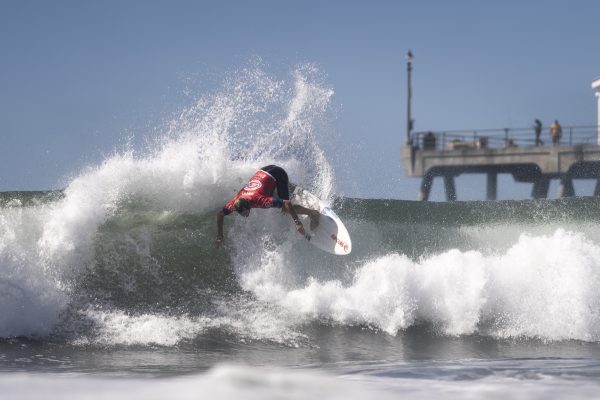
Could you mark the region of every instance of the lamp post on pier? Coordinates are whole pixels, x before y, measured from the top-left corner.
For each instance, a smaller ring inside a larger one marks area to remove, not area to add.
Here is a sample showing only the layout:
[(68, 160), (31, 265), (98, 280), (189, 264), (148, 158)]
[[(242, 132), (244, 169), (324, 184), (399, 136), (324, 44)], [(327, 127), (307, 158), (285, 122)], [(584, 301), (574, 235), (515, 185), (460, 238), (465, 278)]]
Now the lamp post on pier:
[(413, 127), (413, 122), (411, 114), (411, 105), (412, 93), (411, 80), (412, 64), (413, 56), (411, 51), (409, 50), (406, 57), (407, 63), (407, 139), (406, 143), (410, 145), (412, 142), (412, 137), (411, 135)]

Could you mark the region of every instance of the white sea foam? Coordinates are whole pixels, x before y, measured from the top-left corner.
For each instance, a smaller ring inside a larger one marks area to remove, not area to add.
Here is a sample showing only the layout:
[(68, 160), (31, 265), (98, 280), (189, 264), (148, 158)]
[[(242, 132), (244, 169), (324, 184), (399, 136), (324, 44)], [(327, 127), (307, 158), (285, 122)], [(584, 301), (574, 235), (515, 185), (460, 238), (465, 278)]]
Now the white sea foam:
[[(146, 400), (159, 399), (196, 399), (200, 398), (221, 399), (254, 399), (258, 400), (279, 399), (312, 399), (316, 398), (339, 399), (349, 399), (371, 397), (375, 392), (362, 388), (356, 383), (337, 380), (326, 375), (302, 371), (280, 371), (258, 368), (231, 366), (220, 366), (205, 374), (182, 378), (155, 380), (121, 380), (79, 377), (28, 375), (0, 375), (0, 384), (4, 394), (15, 400), (44, 399), (125, 399), (129, 400), (142, 399)], [(385, 398), (391, 398), (388, 394)]]
[(355, 272), (353, 282), (347, 286), (336, 280), (322, 281), (310, 277), (305, 285), (286, 285), (287, 281), (273, 264), (278, 262), (276, 256), (259, 270), (248, 273), (243, 281), (246, 287), (256, 293), (260, 299), (277, 304), (287, 310), (307, 319), (323, 319), (350, 325), (370, 325), (392, 334), (422, 322), (431, 324), (443, 333), (453, 335), (478, 333), (500, 337), (537, 337), (547, 340), (574, 339), (588, 341), (600, 341), (600, 268), (600, 246), (587, 239), (583, 234), (557, 230), (553, 235), (533, 236), (524, 235), (504, 254), (486, 255), (478, 251), (466, 251), (452, 250), (414, 262), (404, 255), (392, 254), (367, 262)]
[(35, 210), (20, 207), (1, 209), (0, 214), (0, 337), (7, 337), (21, 335), (40, 336), (49, 333), (57, 320), (61, 311), (68, 301), (58, 277), (43, 261), (39, 256), (36, 240), (39, 235), (46, 209), (42, 207)]
[(18, 374), (0, 375), (0, 384), (4, 395), (16, 400), (44, 399), (129, 399), (196, 399), (200, 397), (214, 399), (313, 399), (317, 398), (350, 400), (367, 398), (384, 399), (477, 399), (481, 398), (498, 399), (512, 398), (519, 399), (575, 399), (594, 398), (598, 390), (597, 382), (539, 375), (532, 379), (519, 379), (498, 375), (476, 380), (449, 380), (381, 378), (356, 374), (345, 376), (335, 376), (322, 372), (221, 365), (212, 369), (205, 374), (167, 379), (118, 379), (65, 375), (50, 375)]
[(149, 345), (172, 346), (187, 340), (191, 340), (211, 329), (216, 329), (236, 334), (240, 340), (252, 340), (269, 341), (283, 344), (287, 346), (295, 346), (305, 341), (305, 335), (291, 328), (285, 323), (290, 321), (282, 315), (280, 310), (273, 310), (258, 304), (241, 305), (235, 304), (223, 304), (220, 316), (195, 316), (185, 315), (173, 316), (157, 314), (147, 314), (131, 315), (119, 310), (103, 310), (89, 309), (80, 312), (81, 317), (93, 324), (94, 328), (91, 334), (78, 337), (73, 343), (77, 345), (96, 344), (109, 346), (120, 345)]

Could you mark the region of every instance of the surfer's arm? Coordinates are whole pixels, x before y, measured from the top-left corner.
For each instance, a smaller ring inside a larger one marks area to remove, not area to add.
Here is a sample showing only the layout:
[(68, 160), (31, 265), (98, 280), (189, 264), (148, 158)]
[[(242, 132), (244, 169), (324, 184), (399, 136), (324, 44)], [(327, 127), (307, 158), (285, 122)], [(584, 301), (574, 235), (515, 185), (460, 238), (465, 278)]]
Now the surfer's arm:
[(295, 209), (295, 205), (294, 207), (289, 200), (283, 200), (283, 204), (282, 209), (286, 212), (287, 212), (291, 215), (295, 225), (296, 230), (301, 234), (305, 236), (305, 232), (302, 223), (298, 217), (298, 215)]
[(222, 209), (217, 214), (217, 234), (215, 244), (218, 246), (222, 243), (223, 239), (223, 233), (224, 217), (225, 215)]

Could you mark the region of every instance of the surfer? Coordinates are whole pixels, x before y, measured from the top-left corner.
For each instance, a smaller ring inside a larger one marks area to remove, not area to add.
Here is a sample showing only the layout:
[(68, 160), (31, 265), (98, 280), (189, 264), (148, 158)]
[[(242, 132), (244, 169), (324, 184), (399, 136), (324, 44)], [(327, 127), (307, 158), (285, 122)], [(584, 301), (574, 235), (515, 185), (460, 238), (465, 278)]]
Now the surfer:
[(248, 217), (250, 213), (250, 208), (280, 208), (285, 212), (290, 214), (294, 223), (296, 230), (302, 235), (306, 235), (303, 225), (297, 214), (308, 215), (311, 220), (311, 229), (315, 229), (318, 224), (319, 212), (297, 205), (292, 205), (289, 199), (290, 193), (290, 186), (296, 186), (290, 185), (286, 171), (281, 167), (274, 165), (268, 165), (258, 170), (250, 180), (217, 214), (217, 230), (216, 245), (219, 246), (223, 240), (223, 226), (224, 216), (228, 215), (235, 211), (244, 217)]

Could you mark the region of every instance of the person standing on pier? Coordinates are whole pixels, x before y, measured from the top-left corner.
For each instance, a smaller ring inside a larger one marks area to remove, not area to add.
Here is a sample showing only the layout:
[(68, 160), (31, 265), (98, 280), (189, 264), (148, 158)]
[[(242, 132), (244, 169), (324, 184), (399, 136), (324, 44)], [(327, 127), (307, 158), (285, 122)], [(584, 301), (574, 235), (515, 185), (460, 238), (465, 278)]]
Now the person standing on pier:
[(560, 124), (559, 124), (557, 120), (554, 120), (554, 121), (550, 128), (550, 134), (552, 139), (553, 145), (558, 145), (560, 142), (562, 135), (562, 128)]
[(533, 129), (534, 127), (535, 137), (535, 146), (540, 146), (544, 144), (541, 140), (542, 124), (540, 120), (539, 119), (535, 119)]

